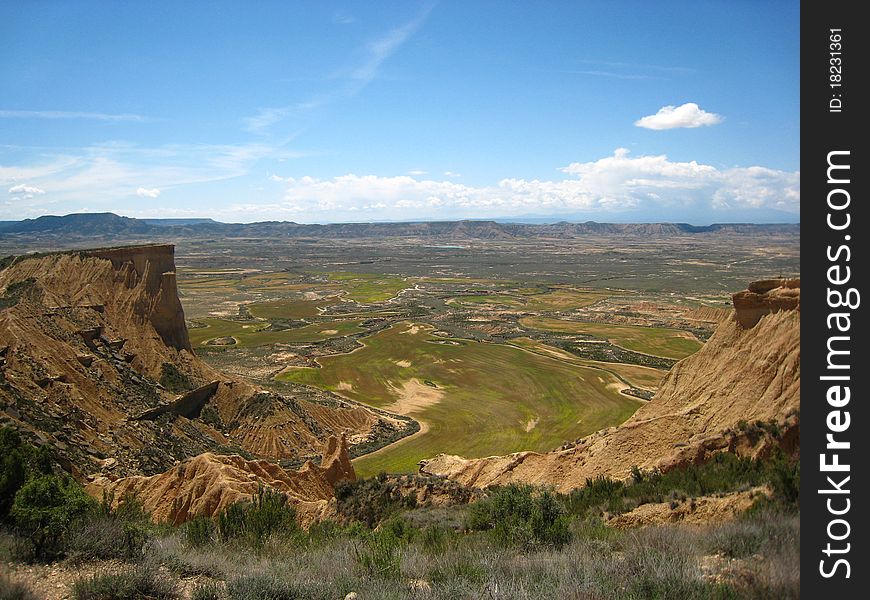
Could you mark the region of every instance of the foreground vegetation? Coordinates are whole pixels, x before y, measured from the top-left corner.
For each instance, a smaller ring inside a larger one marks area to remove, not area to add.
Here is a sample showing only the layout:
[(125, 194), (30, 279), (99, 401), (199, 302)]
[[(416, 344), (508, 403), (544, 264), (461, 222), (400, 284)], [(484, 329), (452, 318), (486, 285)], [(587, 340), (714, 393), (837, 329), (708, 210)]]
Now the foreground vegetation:
[[(87, 497), (75, 483), (54, 471), (46, 451), (33, 448), (7, 429), (0, 429), (4, 457), (0, 474), (4, 504), (5, 533), (0, 536), (0, 559), (9, 563), (55, 561), (52, 570), (76, 571), (89, 564), (103, 565), (73, 577), (69, 592), (74, 599), (192, 598), (197, 600), (300, 599), (336, 599), (354, 593), (361, 599), (424, 598), (445, 599), (512, 598), (718, 599), (799, 597), (799, 463), (780, 455), (761, 462), (721, 455), (710, 463), (664, 474), (636, 471), (628, 483), (597, 479), (567, 496), (527, 486), (510, 486), (492, 490), (472, 504), (447, 507), (418, 507), (413, 495), (400, 493), (411, 485), (437, 487), (438, 481), (416, 477), (397, 478), (381, 476), (340, 485), (335, 520), (316, 523), (307, 532), (296, 525), (295, 512), (280, 494), (262, 490), (253, 501), (235, 504), (214, 519), (198, 518), (179, 527), (152, 524), (134, 498), (123, 499), (113, 511), (108, 498), (101, 503)], [(665, 526), (623, 531), (606, 526), (607, 517), (648, 502), (747, 489), (764, 484), (773, 490), (737, 521), (701, 527)], [(0, 576), (0, 598), (35, 598), (40, 596), (17, 578)], [(35, 493), (57, 484), (54, 494)]]

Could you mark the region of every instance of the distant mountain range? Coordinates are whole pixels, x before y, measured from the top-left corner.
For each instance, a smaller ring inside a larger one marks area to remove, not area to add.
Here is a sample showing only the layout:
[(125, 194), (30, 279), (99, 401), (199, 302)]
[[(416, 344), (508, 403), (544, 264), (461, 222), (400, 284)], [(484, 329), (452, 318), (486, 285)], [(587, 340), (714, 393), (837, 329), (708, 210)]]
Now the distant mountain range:
[(503, 239), (533, 237), (567, 238), (585, 235), (686, 235), (710, 233), (750, 234), (797, 234), (800, 230), (800, 224), (764, 224), (734, 223), (700, 226), (683, 223), (600, 223), (592, 221), (582, 222), (535, 223), (501, 222), (493, 220), (473, 220), (418, 222), (308, 224), (273, 221), (244, 224), (223, 223), (209, 219), (138, 219), (120, 216), (113, 213), (86, 213), (61, 216), (44, 216), (34, 219), (0, 222), (0, 237), (27, 235), (31, 236), (78, 237), (158, 236), (162, 238), (175, 236), (196, 237), (289, 237), (334, 239), (351, 238), (398, 237), (434, 237), (488, 239)]

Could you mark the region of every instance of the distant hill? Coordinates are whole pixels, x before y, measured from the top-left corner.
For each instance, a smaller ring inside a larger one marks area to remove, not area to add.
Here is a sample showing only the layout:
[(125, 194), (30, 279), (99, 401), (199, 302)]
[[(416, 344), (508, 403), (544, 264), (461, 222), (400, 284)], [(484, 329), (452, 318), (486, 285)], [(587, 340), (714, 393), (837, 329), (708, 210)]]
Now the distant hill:
[(163, 226), (179, 226), (205, 224), (213, 224), (218, 222), (210, 218), (166, 218), (162, 219), (142, 219), (142, 221), (150, 225)]
[(602, 223), (591, 221), (579, 223), (567, 222), (534, 224), (488, 220), (472, 220), (417, 222), (306, 224), (282, 221), (270, 221), (246, 224), (223, 223), (206, 218), (194, 219), (139, 219), (124, 217), (111, 213), (89, 213), (61, 216), (47, 216), (15, 222), (0, 223), (0, 236), (17, 234), (42, 235), (83, 238), (129, 236), (132, 240), (139, 236), (157, 236), (161, 238), (222, 237), (286, 238), (301, 237), (328, 239), (399, 237), (427, 237), (481, 239), (508, 239), (534, 237), (567, 238), (586, 235), (622, 235), (661, 236), (715, 233), (744, 234), (753, 235), (799, 233), (800, 224), (716, 224), (699, 226), (682, 223)]
[(62, 216), (42, 216), (35, 219), (28, 219), (16, 222), (12, 222), (0, 227), (0, 234), (28, 233), (32, 234), (47, 233), (86, 236), (96, 236), (110, 234), (146, 234), (152, 231), (155, 227), (142, 220), (120, 216), (113, 213), (85, 213)]

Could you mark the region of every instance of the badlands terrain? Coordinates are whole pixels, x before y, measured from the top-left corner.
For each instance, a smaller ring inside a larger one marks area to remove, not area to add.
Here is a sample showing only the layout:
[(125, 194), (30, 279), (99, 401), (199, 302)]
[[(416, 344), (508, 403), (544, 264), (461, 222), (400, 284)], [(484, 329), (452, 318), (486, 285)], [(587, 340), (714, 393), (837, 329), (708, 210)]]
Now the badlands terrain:
[[(566, 224), (528, 226), (483, 222), (321, 226), (150, 223), (97, 215), (3, 225), (0, 279), (0, 418), (5, 449), (23, 456), (17, 483), (3, 484), (4, 557), (10, 574), (3, 585), (36, 588), (40, 597), (127, 597), (87, 595), (89, 589), (140, 576), (167, 585), (164, 597), (386, 598), (718, 597), (795, 597), (799, 579), (789, 545), (799, 533), (794, 492), (799, 476), (800, 291), (798, 227)], [(81, 507), (53, 529), (29, 519), (28, 487), (49, 484), (82, 489)], [(97, 553), (75, 534), (86, 526), (142, 532), (121, 551)], [(635, 562), (653, 547), (665, 552), (638, 572)], [(320, 568), (332, 563), (333, 583)]]

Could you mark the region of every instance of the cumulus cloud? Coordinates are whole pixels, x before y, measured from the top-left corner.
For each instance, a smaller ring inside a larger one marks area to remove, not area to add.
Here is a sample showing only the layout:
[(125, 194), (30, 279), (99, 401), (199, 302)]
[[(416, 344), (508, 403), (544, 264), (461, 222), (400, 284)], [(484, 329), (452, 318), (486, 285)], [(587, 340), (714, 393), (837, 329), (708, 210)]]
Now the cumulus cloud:
[(147, 198), (156, 198), (160, 196), (161, 190), (157, 188), (145, 188), (141, 187), (136, 190), (136, 195), (140, 197)]
[(721, 169), (694, 161), (682, 162), (670, 160), (666, 155), (631, 156), (628, 150), (620, 147), (612, 155), (595, 161), (572, 163), (560, 170), (570, 177), (559, 180), (548, 180), (509, 178), (490, 186), (471, 186), (445, 180), (418, 179), (408, 176), (386, 177), (350, 174), (328, 179), (308, 177), (286, 177), (282, 212), (297, 218), (327, 213), (334, 220), (342, 213), (377, 210), (377, 218), (421, 218), (442, 215), (469, 217), (488, 217), (546, 213), (551, 214), (584, 212), (603, 214), (640, 210), (654, 212), (664, 208), (676, 213), (690, 209), (723, 213), (729, 210), (770, 209), (798, 214), (800, 202), (800, 177), (798, 172), (788, 172), (759, 167)]
[(32, 196), (45, 194), (44, 190), (37, 187), (25, 184), (20, 184), (9, 188), (8, 193), (11, 194), (24, 194)]
[(694, 128), (719, 124), (723, 119), (720, 115), (703, 110), (696, 103), (691, 102), (678, 106), (669, 105), (661, 108), (656, 114), (643, 117), (633, 124), (638, 127), (655, 130), (662, 130), (678, 128)]

